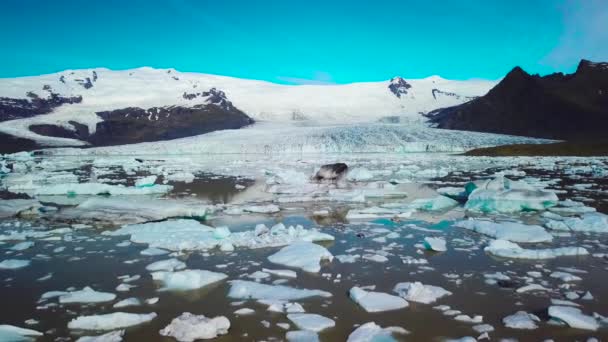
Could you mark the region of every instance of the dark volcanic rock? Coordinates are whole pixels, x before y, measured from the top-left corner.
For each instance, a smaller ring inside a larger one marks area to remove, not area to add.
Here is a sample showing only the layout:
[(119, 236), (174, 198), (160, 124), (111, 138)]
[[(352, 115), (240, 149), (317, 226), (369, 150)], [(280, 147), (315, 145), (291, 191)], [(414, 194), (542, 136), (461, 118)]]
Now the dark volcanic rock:
[(461, 105), (435, 110), (428, 114), (430, 121), (440, 128), (465, 130), (558, 139), (586, 139), (605, 136), (608, 125), (608, 63), (593, 63), (582, 59), (575, 73), (566, 75), (557, 73), (542, 77), (538, 75), (531, 75), (518, 67), (509, 72), (504, 79), (484, 96)]
[(400, 77), (395, 77), (390, 80), (390, 83), (388, 87), (391, 92), (396, 96), (400, 98), (403, 95), (407, 94), (408, 92), (407, 90), (413, 87), (402, 78)]
[[(30, 117), (37, 115), (50, 113), (54, 109), (62, 105), (78, 103), (82, 102), (82, 96), (68, 97), (63, 97), (58, 94), (51, 92), (49, 98), (41, 98), (34, 93), (28, 91), (27, 95), (30, 99), (19, 99), (4, 97), (0, 97), (0, 122), (15, 119)], [(48, 89), (50, 92), (50, 87)]]
[(27, 139), (15, 137), (11, 135), (0, 132), (0, 154), (4, 154), (20, 152), (25, 151), (31, 151), (40, 148), (34, 141)]
[(343, 163), (337, 163), (333, 164), (322, 165), (313, 178), (316, 181), (334, 181), (338, 180), (343, 177), (346, 173), (348, 169), (347, 165)]
[(231, 105), (231, 110), (227, 110), (215, 104), (201, 105), (190, 107), (173, 106), (167, 107), (156, 107), (145, 109), (134, 107), (96, 113), (104, 120), (97, 124), (95, 133), (84, 139), (93, 145), (100, 146), (115, 145), (174, 139), (198, 135), (224, 129), (237, 129), (253, 123), (252, 119)]

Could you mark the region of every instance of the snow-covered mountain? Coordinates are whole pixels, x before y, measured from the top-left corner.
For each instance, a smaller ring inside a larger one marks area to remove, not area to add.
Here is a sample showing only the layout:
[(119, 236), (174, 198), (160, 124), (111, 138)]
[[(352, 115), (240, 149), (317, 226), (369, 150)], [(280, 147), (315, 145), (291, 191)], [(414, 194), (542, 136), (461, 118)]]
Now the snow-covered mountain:
[[(377, 122), (381, 120), (419, 122), (424, 120), (423, 114), (439, 108), (460, 104), (485, 94), (496, 82), (482, 80), (460, 81), (447, 80), (436, 76), (420, 79), (405, 79), (398, 77), (382, 82), (370, 82), (339, 85), (282, 85), (269, 82), (195, 73), (179, 72), (173, 69), (144, 68), (116, 71), (101, 68), (65, 71), (41, 76), (0, 79), (0, 135), (34, 140), (39, 146), (59, 146), (106, 145), (170, 139), (200, 134), (219, 129), (238, 128), (251, 123), (243, 114), (258, 122), (294, 124), (304, 126), (318, 126)], [(125, 138), (130, 127), (139, 140), (130, 141)], [(210, 120), (214, 122), (213, 129), (202, 129)], [(228, 118), (231, 124), (223, 126), (220, 122)]]

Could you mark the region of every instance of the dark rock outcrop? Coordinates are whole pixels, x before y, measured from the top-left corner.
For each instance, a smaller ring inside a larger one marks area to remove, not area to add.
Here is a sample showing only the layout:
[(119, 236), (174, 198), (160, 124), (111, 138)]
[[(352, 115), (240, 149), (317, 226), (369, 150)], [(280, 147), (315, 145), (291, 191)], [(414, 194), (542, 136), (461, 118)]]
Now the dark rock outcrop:
[(504, 79), (484, 96), (461, 105), (435, 110), (426, 115), (439, 128), (508, 134), (555, 139), (572, 139), (579, 140), (605, 136), (608, 125), (608, 63), (598, 63), (582, 60), (574, 74), (557, 73), (545, 76), (531, 75), (518, 67), (509, 72)]
[(346, 173), (348, 169), (347, 164), (343, 163), (336, 163), (334, 164), (327, 164), (320, 167), (320, 168), (314, 176), (312, 180), (319, 181), (335, 181), (341, 179)]
[(413, 87), (402, 78), (400, 77), (395, 77), (390, 80), (390, 83), (388, 87), (391, 92), (396, 96), (400, 98), (401, 98), (402, 95), (406, 95), (408, 93), (408, 89), (412, 88)]
[(21, 99), (4, 97), (0, 97), (0, 122), (16, 119), (31, 117), (37, 115), (50, 113), (54, 109), (62, 105), (78, 103), (82, 102), (82, 96), (65, 97), (55, 93), (48, 86), (47, 90), (50, 92), (50, 96), (43, 98), (32, 92), (27, 93), (27, 99)]

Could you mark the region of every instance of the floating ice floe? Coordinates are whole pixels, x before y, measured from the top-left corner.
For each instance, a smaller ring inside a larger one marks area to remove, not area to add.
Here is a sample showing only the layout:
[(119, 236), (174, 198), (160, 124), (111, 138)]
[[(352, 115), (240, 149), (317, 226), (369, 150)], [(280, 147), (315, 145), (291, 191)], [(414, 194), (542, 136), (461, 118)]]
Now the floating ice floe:
[(290, 270), (286, 270), (280, 269), (281, 270), (263, 268), (262, 271), (279, 277), (290, 278), (296, 278), (298, 274), (294, 271)]
[(321, 290), (301, 289), (280, 285), (272, 285), (262, 284), (252, 281), (234, 280), (229, 282), (231, 286), (230, 290), (228, 294), (229, 298), (242, 299), (271, 300), (295, 300), (318, 296), (321, 297), (332, 297), (331, 293)]
[(375, 175), (369, 170), (363, 167), (356, 167), (356, 168), (349, 169), (347, 174), (346, 179), (350, 181), (367, 181), (373, 179)]
[(544, 210), (557, 204), (558, 199), (555, 193), (550, 191), (536, 189), (522, 181), (514, 181), (500, 176), (491, 180), (485, 180), (467, 184), (465, 188), (469, 194), (467, 202), (465, 204), (465, 209), (475, 211), (486, 212), (498, 212), (507, 213), (534, 210)]
[(0, 200), (0, 218), (5, 218), (19, 215), (30, 214), (36, 214), (42, 206), (37, 200), (25, 199), (9, 199), (5, 200)]
[(259, 248), (283, 246), (298, 241), (331, 241), (335, 238), (328, 234), (322, 233), (315, 229), (306, 229), (299, 225), (286, 227), (282, 224), (278, 224), (269, 229), (263, 225), (258, 225), (255, 230), (226, 234), (226, 228), (217, 229), (212, 227), (206, 226), (195, 220), (182, 219), (122, 226), (119, 230), (104, 232), (104, 235), (131, 235), (130, 240), (137, 243), (145, 243), (150, 247), (161, 248), (174, 251), (195, 250), (207, 250), (229, 244), (235, 247)]
[(146, 270), (151, 272), (160, 271), (172, 271), (181, 270), (186, 268), (186, 264), (178, 259), (172, 258), (170, 259), (157, 261), (150, 264), (146, 266)]
[(424, 244), (426, 249), (434, 251), (441, 252), (447, 251), (447, 248), (445, 239), (437, 237), (425, 237), (424, 239), (425, 243)]
[(240, 215), (244, 213), (248, 213), (269, 214), (276, 213), (280, 211), (280, 209), (277, 205), (273, 204), (266, 205), (254, 205), (239, 207), (233, 207), (224, 211), (224, 213), (231, 215)]
[(10, 325), (2, 324), (0, 327), (0, 341), (27, 341), (38, 337), (43, 336), (43, 333), (35, 330), (23, 328), (18, 327)]
[(74, 330), (112, 330), (125, 328), (142, 324), (153, 320), (157, 315), (156, 313), (140, 314), (120, 312), (106, 314), (86, 316), (80, 316), (71, 320), (68, 324), (68, 328)]
[(156, 182), (158, 177), (155, 175), (152, 175), (144, 177), (135, 180), (134, 185), (139, 188), (149, 187), (154, 186)]
[(524, 242), (528, 243), (549, 242), (553, 241), (553, 236), (546, 231), (543, 227), (536, 225), (529, 225), (513, 222), (495, 222), (472, 219), (456, 222), (454, 226), (466, 229), (501, 240), (507, 240), (513, 242)]
[(161, 271), (159, 272), (152, 272), (152, 278), (156, 281), (158, 281), (163, 284), (163, 288), (160, 290), (177, 291), (182, 291), (198, 289), (223, 280), (227, 278), (226, 274), (204, 270), (182, 270), (184, 271), (170, 272)]
[(561, 220), (553, 220), (549, 219), (547, 223), (545, 224), (548, 228), (556, 230), (566, 230), (578, 232), (597, 233), (604, 233), (608, 232), (608, 215), (600, 213), (584, 213), (581, 218), (575, 217), (564, 218)]
[(408, 302), (400, 297), (380, 292), (367, 291), (358, 287), (354, 287), (349, 290), (350, 298), (368, 312), (378, 312), (396, 310), (408, 307)]
[(36, 187), (32, 189), (23, 189), (15, 187), (9, 187), (9, 191), (17, 193), (25, 193), (29, 195), (64, 195), (68, 196), (83, 195), (141, 195), (162, 194), (170, 192), (173, 188), (171, 185), (154, 185), (146, 187), (128, 187), (120, 184), (116, 185), (112, 185), (103, 183), (67, 183), (63, 184), (54, 184)]
[(486, 252), (499, 257), (519, 259), (549, 259), (561, 256), (580, 256), (589, 254), (585, 248), (581, 247), (563, 247), (543, 249), (526, 249), (521, 247), (517, 244), (506, 240), (492, 240), (488, 246), (484, 248)]
[(136, 298), (132, 297), (131, 298), (127, 298), (122, 300), (118, 302), (113, 305), (113, 308), (121, 308), (126, 307), (139, 306), (142, 304), (140, 300)]
[(307, 272), (319, 272), (321, 267), (320, 265), (321, 261), (325, 260), (332, 261), (334, 256), (324, 247), (310, 242), (297, 242), (284, 247), (276, 253), (269, 256), (268, 260), (273, 263), (291, 267), (299, 268)]
[(35, 243), (32, 241), (25, 241), (16, 244), (11, 247), (10, 249), (14, 251), (23, 251), (28, 249), (34, 246)]
[(540, 318), (533, 314), (528, 313), (524, 311), (519, 311), (514, 314), (503, 318), (503, 322), (507, 328), (532, 330), (538, 328), (537, 322), (540, 322)]
[(292, 342), (320, 342), (319, 337), (317, 333), (313, 331), (299, 330), (297, 331), (289, 331), (286, 333), (286, 337), (287, 341)]
[(346, 220), (361, 220), (392, 217), (407, 218), (411, 216), (414, 210), (408, 208), (404, 209), (397, 209), (378, 207), (368, 207), (370, 208), (358, 209), (353, 209), (349, 210), (346, 216)]
[(368, 322), (360, 326), (352, 332), (350, 334), (347, 339), (347, 342), (366, 342), (383, 341), (387, 342), (396, 340), (393, 336), (396, 334), (403, 335), (410, 334), (406, 329), (399, 327), (391, 327), (383, 328), (373, 322)]
[(452, 208), (458, 205), (459, 203), (453, 199), (445, 196), (439, 196), (432, 198), (428, 198), (416, 199), (412, 202), (411, 202), (409, 206), (410, 208), (425, 211), (440, 211)]
[(230, 327), (230, 322), (225, 316), (220, 316), (213, 318), (208, 318), (203, 315), (194, 315), (188, 312), (184, 312), (178, 317), (172, 320), (171, 323), (161, 330), (160, 333), (163, 336), (167, 336), (175, 338), (178, 342), (192, 342), (201, 339), (212, 339), (220, 335), (227, 334)]
[(64, 209), (58, 213), (59, 218), (71, 219), (88, 220), (107, 221), (120, 224), (129, 224), (163, 220), (167, 218), (178, 217), (204, 218), (207, 213), (212, 210), (209, 206), (203, 205), (199, 203), (167, 199), (147, 199), (143, 198), (136, 201), (124, 198), (90, 198), (81, 203), (76, 207)]
[(30, 265), (32, 263), (28, 260), (16, 259), (7, 259), (0, 262), (0, 269), (18, 269), (26, 267)]
[(393, 290), (395, 292), (401, 297), (405, 298), (406, 300), (411, 301), (427, 304), (433, 303), (442, 297), (451, 295), (452, 293), (440, 287), (431, 285), (426, 285), (419, 282), (404, 282), (396, 284)]
[(558, 320), (558, 321), (566, 323), (570, 327), (579, 329), (596, 331), (599, 327), (599, 324), (594, 317), (583, 314), (581, 310), (577, 308), (566, 306), (550, 306), (548, 310), (549, 316)]
[(163, 178), (168, 181), (177, 182), (192, 183), (196, 177), (195, 176), (195, 175), (189, 172), (176, 172), (178, 173), (173, 173), (168, 175)]
[(120, 342), (123, 340), (124, 330), (115, 330), (117, 331), (112, 331), (105, 334), (100, 335), (96, 336), (83, 336), (77, 339), (76, 342)]
[(308, 331), (319, 332), (335, 326), (335, 321), (331, 319), (317, 314), (305, 313), (296, 313), (292, 314), (288, 314), (287, 318), (295, 324), (299, 329)]
[[(82, 290), (67, 292), (59, 295), (58, 298), (59, 303), (65, 304), (78, 303), (100, 303), (112, 301), (116, 298), (116, 295), (112, 293), (102, 292), (98, 292), (87, 286), (82, 289)], [(47, 296), (43, 296), (43, 298), (49, 298), (49, 292), (47, 292)], [(61, 292), (55, 292), (59, 294)]]

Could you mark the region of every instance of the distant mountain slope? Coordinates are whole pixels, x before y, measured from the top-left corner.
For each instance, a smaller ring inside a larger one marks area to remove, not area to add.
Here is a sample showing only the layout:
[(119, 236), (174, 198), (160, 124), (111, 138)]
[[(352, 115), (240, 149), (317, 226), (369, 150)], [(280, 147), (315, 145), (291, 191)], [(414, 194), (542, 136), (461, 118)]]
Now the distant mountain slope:
[(598, 63), (582, 60), (574, 74), (557, 73), (546, 76), (531, 75), (518, 67), (509, 72), (504, 79), (484, 96), (463, 104), (433, 111), (427, 114), (431, 121), (439, 128), (508, 134), (555, 139), (586, 139), (596, 137), (606, 137), (608, 126), (608, 63)]
[(422, 114), (437, 108), (459, 104), (486, 93), (495, 83), (490, 81), (449, 81), (436, 76), (418, 80), (407, 80), (397, 76), (389, 81), (320, 86), (313, 85), (291, 86), (259, 81), (195, 73), (184, 73), (169, 69), (142, 68), (119, 71), (99, 69), (71, 70), (42, 76), (0, 79), (0, 134), (31, 141), (38, 146), (100, 146), (172, 139), (201, 134), (216, 130), (240, 128), (255, 121), (290, 123), (297, 122), (303, 125), (315, 125), (375, 122), (386, 117), (406, 118), (413, 121), (424, 121)]

